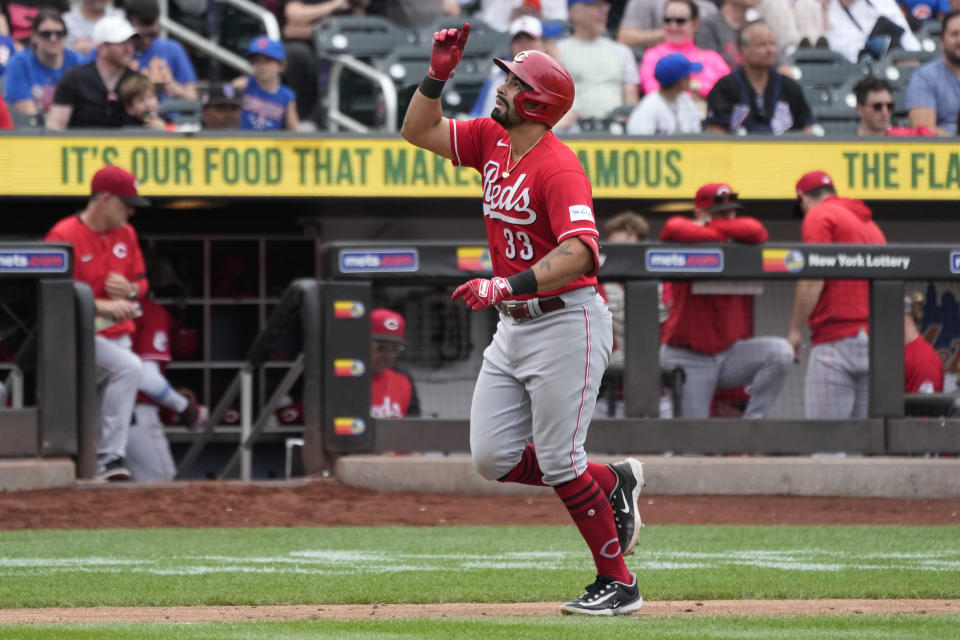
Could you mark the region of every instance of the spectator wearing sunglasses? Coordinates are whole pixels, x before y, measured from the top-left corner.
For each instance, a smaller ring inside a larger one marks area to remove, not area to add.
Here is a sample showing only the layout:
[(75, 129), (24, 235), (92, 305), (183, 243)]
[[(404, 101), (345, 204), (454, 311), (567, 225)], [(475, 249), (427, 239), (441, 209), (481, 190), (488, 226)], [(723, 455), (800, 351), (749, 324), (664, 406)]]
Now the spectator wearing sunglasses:
[(72, 4), (72, 8), (63, 15), (64, 21), (68, 30), (67, 47), (72, 49), (85, 56), (89, 54), (97, 48), (93, 38), (94, 26), (103, 18), (109, 16), (124, 17), (124, 11), (116, 7), (108, 0), (80, 0), (77, 4)]
[[(628, 0), (624, 8), (617, 32), (617, 41), (632, 47), (643, 49), (652, 47), (663, 42), (665, 36), (663, 19), (665, 7), (664, 0)], [(698, 7), (698, 15), (704, 20), (718, 12), (717, 4), (709, 0), (694, 0)]]
[(52, 103), (56, 85), (66, 70), (83, 62), (79, 54), (65, 47), (67, 32), (66, 25), (60, 13), (53, 9), (45, 8), (37, 13), (32, 24), (30, 34), (30, 46), (14, 55), (8, 66), (5, 83), (6, 98), (11, 108), (20, 113), (30, 116), (47, 113)]
[[(746, 293), (710, 293), (717, 290), (708, 283), (685, 280), (665, 283), (664, 299), (668, 301), (669, 315), (661, 330), (661, 366), (668, 369), (681, 366), (685, 374), (679, 418), (704, 418), (709, 417), (715, 390), (747, 386), (749, 398), (743, 414), (743, 418), (763, 418), (769, 412), (781, 390), (793, 357), (793, 350), (785, 338), (770, 336), (754, 337), (754, 296)], [(701, 186), (695, 195), (693, 219), (677, 215), (668, 219), (661, 233), (661, 241), (684, 243), (717, 243), (736, 242), (756, 245), (767, 241), (768, 233), (763, 224), (755, 218), (736, 215), (743, 208), (736, 194), (728, 184), (714, 183)]]
[(181, 43), (172, 40), (159, 37), (159, 6), (156, 0), (130, 0), (125, 3), (127, 18), (139, 36), (134, 39), (134, 60), (137, 70), (154, 83), (159, 100), (178, 99), (196, 100), (198, 96), (196, 85), (197, 75)]
[(377, 308), (371, 311), (371, 416), (375, 418), (395, 418), (420, 415), (419, 401), (411, 376), (395, 367), (399, 355), (406, 349), (404, 316), (385, 308)]
[(664, 8), (663, 29), (665, 36), (664, 42), (646, 50), (642, 58), (640, 68), (640, 79), (644, 95), (658, 91), (660, 85), (656, 78), (655, 71), (657, 63), (661, 58), (674, 53), (683, 54), (690, 62), (700, 64), (702, 69), (690, 75), (691, 92), (705, 99), (717, 81), (730, 72), (729, 66), (718, 52), (697, 47), (694, 40), (699, 24), (699, 6), (692, 0), (668, 0)]
[(925, 127), (892, 126), (892, 116), (895, 104), (893, 97), (893, 86), (885, 79), (872, 76), (867, 76), (854, 86), (854, 93), (857, 104), (857, 111), (860, 121), (857, 131), (857, 136), (936, 136), (935, 132)]

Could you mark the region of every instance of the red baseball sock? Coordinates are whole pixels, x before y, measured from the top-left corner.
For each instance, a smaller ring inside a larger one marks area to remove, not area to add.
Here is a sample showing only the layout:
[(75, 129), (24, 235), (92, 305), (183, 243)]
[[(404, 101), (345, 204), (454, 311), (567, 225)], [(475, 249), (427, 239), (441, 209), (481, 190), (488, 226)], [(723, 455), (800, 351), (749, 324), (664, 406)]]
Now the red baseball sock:
[(503, 482), (517, 483), (535, 486), (548, 486), (543, 481), (542, 477), (543, 475), (536, 458), (535, 450), (533, 444), (528, 444), (523, 450), (520, 461), (512, 470), (502, 477), (497, 480)]
[[(497, 481), (525, 484), (535, 486), (547, 486), (542, 479), (542, 472), (536, 457), (534, 444), (527, 444), (517, 465), (504, 476)], [(616, 484), (616, 477), (614, 473), (607, 465), (587, 462), (587, 471), (599, 485), (605, 496), (609, 496)]]
[(613, 519), (613, 512), (607, 497), (588, 471), (578, 478), (553, 488), (560, 497), (593, 555), (598, 574), (604, 575), (630, 585), (633, 579), (623, 560)]

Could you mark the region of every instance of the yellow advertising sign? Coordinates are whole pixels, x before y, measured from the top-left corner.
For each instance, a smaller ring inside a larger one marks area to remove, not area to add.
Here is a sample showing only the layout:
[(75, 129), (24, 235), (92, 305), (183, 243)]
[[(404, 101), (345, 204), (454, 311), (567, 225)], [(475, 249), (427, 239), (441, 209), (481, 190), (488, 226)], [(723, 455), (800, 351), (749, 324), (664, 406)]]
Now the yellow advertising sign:
[[(479, 174), (473, 169), (453, 166), (448, 160), (412, 146), (401, 139), (333, 138), (127, 138), (87, 137), (70, 138), (10, 136), (0, 146), (0, 196), (51, 195), (86, 195), (92, 173), (105, 164), (116, 164), (134, 172), (145, 195), (181, 197), (220, 196), (289, 197), (478, 197), (481, 185)], [(831, 142), (820, 139), (689, 141), (613, 138), (605, 140), (568, 140), (590, 177), (596, 198), (690, 198), (701, 183), (728, 182), (745, 198), (792, 199), (795, 180), (808, 170), (821, 169), (831, 174), (842, 195), (861, 198), (916, 200), (956, 199), (960, 191), (960, 149), (955, 144), (916, 140)]]

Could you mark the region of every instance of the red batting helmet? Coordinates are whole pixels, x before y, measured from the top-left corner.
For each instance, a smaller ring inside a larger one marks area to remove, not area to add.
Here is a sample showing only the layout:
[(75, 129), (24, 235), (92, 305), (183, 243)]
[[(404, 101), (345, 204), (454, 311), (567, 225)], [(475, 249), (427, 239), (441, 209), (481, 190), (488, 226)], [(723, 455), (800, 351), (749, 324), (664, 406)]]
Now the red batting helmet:
[(548, 54), (538, 51), (533, 50), (519, 52), (512, 61), (494, 59), (495, 63), (505, 72), (512, 73), (533, 89), (529, 91), (521, 91), (514, 97), (514, 103), (520, 115), (527, 119), (545, 124), (549, 127), (555, 125), (572, 106), (575, 91), (573, 79), (563, 66)]

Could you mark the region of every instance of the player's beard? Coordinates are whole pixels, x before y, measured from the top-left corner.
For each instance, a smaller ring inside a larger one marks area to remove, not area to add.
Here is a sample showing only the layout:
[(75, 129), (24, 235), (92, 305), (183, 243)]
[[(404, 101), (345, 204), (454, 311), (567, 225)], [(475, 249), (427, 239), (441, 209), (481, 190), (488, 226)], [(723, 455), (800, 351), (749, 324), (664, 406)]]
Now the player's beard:
[(496, 122), (506, 129), (508, 129), (522, 122), (522, 118), (516, 110), (515, 106), (504, 101), (505, 106), (501, 107), (499, 101), (495, 106), (491, 112), (491, 118)]

